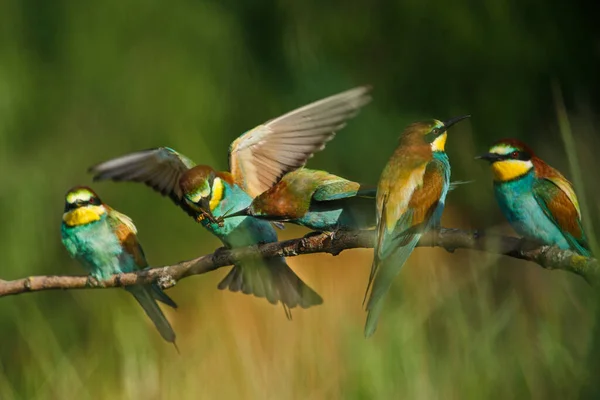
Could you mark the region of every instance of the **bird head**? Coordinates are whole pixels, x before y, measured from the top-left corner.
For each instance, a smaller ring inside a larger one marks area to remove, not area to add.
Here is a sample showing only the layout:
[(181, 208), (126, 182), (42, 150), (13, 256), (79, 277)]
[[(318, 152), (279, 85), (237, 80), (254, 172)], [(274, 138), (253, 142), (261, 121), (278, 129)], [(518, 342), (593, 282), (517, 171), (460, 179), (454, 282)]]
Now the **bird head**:
[(187, 171), (180, 181), (180, 186), (183, 193), (184, 200), (194, 209), (204, 215), (212, 216), (212, 212), (218, 205), (222, 198), (224, 188), (223, 183), (214, 170), (210, 166), (198, 165)]
[(65, 205), (63, 217), (63, 222), (69, 226), (85, 225), (101, 219), (101, 218), (107, 211), (99, 197), (90, 187), (78, 186), (69, 190), (65, 196)]
[(502, 139), (491, 146), (489, 152), (476, 157), (478, 159), (487, 160), (490, 164), (496, 181), (504, 182), (516, 179), (529, 173), (535, 167), (532, 160), (535, 156), (533, 152), (527, 145), (520, 141), (515, 139)]
[(422, 143), (423, 141), (431, 146), (431, 151), (436, 152), (436, 151), (441, 152), (445, 151), (445, 145), (447, 137), (447, 130), (453, 125), (462, 120), (470, 117), (470, 115), (465, 115), (453, 118), (446, 121), (432, 120), (414, 123), (408, 126), (404, 132), (401, 140), (412, 142)]

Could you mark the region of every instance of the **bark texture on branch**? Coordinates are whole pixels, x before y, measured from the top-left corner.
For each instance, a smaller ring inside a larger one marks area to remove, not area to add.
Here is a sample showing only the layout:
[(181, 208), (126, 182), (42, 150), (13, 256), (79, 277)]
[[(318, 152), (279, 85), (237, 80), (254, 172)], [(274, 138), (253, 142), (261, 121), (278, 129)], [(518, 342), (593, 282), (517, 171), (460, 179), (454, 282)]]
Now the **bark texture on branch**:
[[(316, 234), (302, 238), (230, 250), (222, 248), (211, 254), (168, 266), (152, 268), (132, 273), (117, 275), (99, 283), (91, 280), (86, 276), (34, 276), (10, 281), (0, 280), (0, 297), (35, 291), (64, 289), (111, 288), (156, 282), (164, 289), (174, 286), (178, 281), (189, 276), (206, 273), (232, 264), (237, 260), (249, 257), (265, 257), (280, 256), (289, 257), (314, 253), (328, 253), (336, 255), (344, 250), (356, 248), (372, 248), (375, 236), (374, 231), (357, 231), (355, 232), (337, 232), (333, 238), (327, 234)], [(589, 283), (594, 285), (600, 282), (600, 267), (596, 259), (582, 256), (570, 251), (561, 250), (555, 247), (541, 246), (518, 238), (494, 235), (486, 235), (478, 231), (469, 231), (457, 229), (441, 228), (422, 237), (418, 246), (437, 246), (452, 252), (457, 249), (469, 249), (504, 255), (533, 262), (547, 269), (559, 269), (580, 275)]]

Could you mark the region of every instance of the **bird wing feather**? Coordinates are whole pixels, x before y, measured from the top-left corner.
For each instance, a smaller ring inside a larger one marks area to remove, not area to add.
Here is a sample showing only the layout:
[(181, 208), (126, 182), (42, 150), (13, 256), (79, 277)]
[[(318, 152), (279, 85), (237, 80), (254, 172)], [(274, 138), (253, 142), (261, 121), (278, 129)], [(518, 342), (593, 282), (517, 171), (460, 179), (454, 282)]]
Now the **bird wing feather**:
[(94, 181), (103, 180), (142, 182), (164, 196), (168, 196), (172, 201), (194, 218), (197, 213), (184, 201), (179, 182), (180, 178), (186, 171), (195, 166), (194, 162), (188, 158), (167, 147), (161, 147), (132, 153), (106, 161), (91, 167), (88, 171), (94, 174)]
[(138, 268), (144, 268), (148, 266), (143, 250), (137, 239), (137, 230), (132, 220), (128, 216), (117, 211), (105, 205), (104, 206), (107, 210), (107, 220), (118, 239), (123, 249), (132, 256)]
[(312, 198), (317, 201), (333, 201), (353, 197), (357, 197), (376, 198), (376, 188), (363, 188), (359, 183), (340, 178), (338, 180), (319, 187), (315, 192)]
[[(143, 249), (137, 238), (137, 230), (131, 218), (126, 215), (119, 212), (106, 205), (103, 206), (107, 209), (107, 219), (113, 231), (116, 235), (124, 251), (132, 256), (137, 267), (141, 269), (148, 267), (148, 264)], [(146, 289), (151, 297), (173, 308), (177, 308), (177, 304), (155, 284), (150, 284)], [(151, 316), (152, 312), (149, 315), (153, 321), (163, 320), (165, 318), (156, 319)], [(161, 323), (156, 326), (162, 333), (166, 331), (161, 330)], [(167, 331), (172, 331), (167, 321), (168, 328)], [(146, 309), (145, 303), (141, 305)], [(132, 293), (140, 291), (133, 290)]]
[[(383, 299), (390, 287), (394, 279), (416, 246), (421, 236), (429, 227), (431, 219), (440, 203), (440, 199), (446, 184), (442, 163), (434, 159), (429, 162), (405, 175), (404, 179), (395, 183), (403, 187), (395, 192), (405, 194), (406, 198), (402, 203), (392, 206), (391, 197), (388, 192), (378, 197), (378, 207), (377, 240), (375, 246), (375, 254), (365, 298), (368, 299), (366, 307), (368, 314), (365, 329), (365, 335), (369, 336), (374, 333), (383, 303)], [(397, 200), (403, 197), (397, 195), (393, 196)]]
[(555, 176), (551, 177), (539, 178), (534, 181), (533, 190), (534, 197), (547, 217), (560, 229), (568, 243), (580, 253), (587, 256), (590, 256), (590, 248), (585, 235), (581, 222), (578, 202), (571, 183), (565, 178), (561, 176)]
[(370, 102), (371, 98), (369, 95), (370, 87), (362, 86), (326, 98), (299, 108), (247, 131), (232, 143), (229, 156), (231, 172), (235, 182), (254, 198), (268, 189), (286, 173), (303, 166), (314, 153), (323, 149), (326, 143), (335, 136), (335, 132), (343, 128), (348, 120), (354, 117), (363, 106)]

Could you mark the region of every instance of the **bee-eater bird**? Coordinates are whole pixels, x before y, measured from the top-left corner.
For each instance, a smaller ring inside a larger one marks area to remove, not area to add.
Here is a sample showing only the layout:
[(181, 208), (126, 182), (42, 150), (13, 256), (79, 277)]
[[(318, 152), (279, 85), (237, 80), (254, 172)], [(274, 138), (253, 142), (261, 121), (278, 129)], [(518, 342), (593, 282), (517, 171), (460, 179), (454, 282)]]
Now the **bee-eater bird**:
[[(361, 230), (374, 228), (376, 224), (375, 209), (376, 188), (363, 185), (329, 173), (324, 171), (301, 168), (285, 174), (273, 187), (254, 198), (251, 204), (246, 208), (232, 214), (228, 214), (220, 218), (221, 220), (241, 215), (249, 216), (270, 221), (293, 223), (316, 231), (334, 233), (340, 230)], [(468, 182), (456, 181), (450, 183), (449, 192), (457, 186)]]
[[(228, 219), (217, 223), (216, 218), (247, 207), (254, 197), (268, 189), (286, 173), (303, 166), (314, 153), (323, 149), (325, 144), (365, 105), (370, 101), (369, 87), (358, 87), (302, 107), (258, 126), (242, 135), (231, 144), (229, 152), (230, 172), (218, 172), (206, 165), (196, 165), (188, 158), (167, 147), (163, 147), (130, 154), (104, 162), (91, 168), (95, 180), (110, 179), (117, 181), (135, 181), (143, 183), (166, 195), (230, 248), (277, 241), (277, 234), (269, 222), (242, 216)], [(287, 265), (284, 258), (278, 257), (254, 262), (244, 261), (236, 264), (218, 287), (266, 298), (273, 304), (281, 302), (289, 318), (289, 309), (299, 306), (305, 308), (322, 303), (321, 297), (304, 283)]]
[(369, 229), (375, 227), (375, 188), (363, 188), (360, 184), (323, 171), (301, 168), (286, 174), (272, 187), (255, 198), (249, 206), (235, 213), (222, 217), (225, 219), (241, 215), (246, 215), (271, 221), (295, 223), (317, 231), (334, 232), (341, 230)]
[[(72, 257), (78, 260), (92, 277), (99, 281), (108, 279), (111, 275), (132, 272), (148, 266), (143, 250), (137, 239), (137, 230), (131, 219), (127, 216), (118, 212), (102, 202), (96, 193), (88, 187), (74, 187), (67, 192), (61, 228), (62, 241), (68, 252)], [(132, 294), (152, 321), (163, 338), (167, 341), (175, 344), (175, 334), (170, 324), (155, 301), (159, 301), (173, 308), (177, 308), (177, 304), (155, 284), (140, 286), (131, 286), (124, 288)]]
[(383, 300), (397, 274), (412, 252), (423, 234), (430, 229), (439, 226), (446, 196), (450, 186), (450, 165), (445, 150), (448, 129), (457, 122), (471, 116), (467, 115), (454, 118), (444, 122), (436, 120), (413, 123), (406, 128), (400, 137), (398, 146), (386, 165), (378, 182), (376, 201), (376, 241), (374, 247), (374, 258), (365, 297), (368, 314), (365, 327), (365, 336), (369, 337), (375, 332), (383, 304)]
[(503, 215), (519, 235), (544, 244), (557, 246), (562, 249), (570, 249), (584, 256), (591, 256), (590, 248), (581, 221), (581, 215), (577, 198), (572, 185), (561, 173), (544, 162), (524, 143), (515, 139), (503, 139), (493, 144), (488, 153), (476, 157), (489, 161), (494, 177), (494, 193)]

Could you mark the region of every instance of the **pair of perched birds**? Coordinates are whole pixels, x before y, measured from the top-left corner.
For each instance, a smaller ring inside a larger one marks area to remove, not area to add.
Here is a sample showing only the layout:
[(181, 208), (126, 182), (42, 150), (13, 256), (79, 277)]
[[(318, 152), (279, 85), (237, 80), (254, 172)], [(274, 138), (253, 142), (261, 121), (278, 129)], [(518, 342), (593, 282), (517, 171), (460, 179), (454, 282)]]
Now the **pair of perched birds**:
[[(448, 127), (469, 116), (458, 117), (445, 122), (436, 120), (411, 124), (401, 135), (399, 145), (383, 171), (377, 188), (369, 188), (326, 172), (302, 168), (307, 160), (324, 146), (370, 100), (369, 87), (359, 87), (304, 106), (246, 132), (231, 144), (229, 154), (230, 172), (219, 172), (206, 165), (195, 165), (190, 159), (166, 147), (137, 152), (113, 159), (90, 168), (95, 180), (135, 181), (142, 182), (165, 195), (230, 248), (277, 241), (275, 226), (288, 222), (327, 232), (375, 228), (377, 233), (374, 258), (366, 295), (368, 314), (364, 333), (369, 337), (375, 330), (385, 294), (424, 232), (439, 225), (447, 193), (450, 189), (450, 165), (445, 150)], [(494, 145), (482, 158), (490, 161), (494, 175), (495, 194), (504, 214), (520, 235), (589, 255), (589, 250), (581, 224), (577, 201), (571, 185), (561, 174), (544, 163), (525, 145), (515, 140), (503, 140)], [(94, 279), (103, 280), (112, 275), (148, 267), (131, 219), (104, 204), (90, 187), (76, 187), (67, 192), (62, 227), (62, 239), (69, 253), (83, 264)], [(281, 302), (288, 317), (290, 309), (298, 306), (305, 308), (323, 303), (322, 298), (299, 278), (287, 265), (283, 257), (238, 262), (217, 287), (265, 298), (272, 304)], [(127, 287), (142, 306), (165, 340), (175, 343), (175, 333), (155, 301), (176, 307), (175, 303), (156, 285)]]

